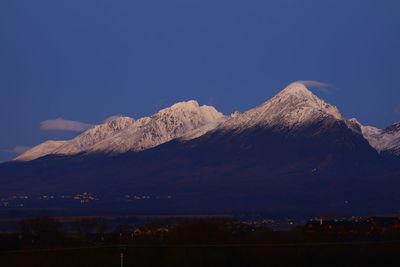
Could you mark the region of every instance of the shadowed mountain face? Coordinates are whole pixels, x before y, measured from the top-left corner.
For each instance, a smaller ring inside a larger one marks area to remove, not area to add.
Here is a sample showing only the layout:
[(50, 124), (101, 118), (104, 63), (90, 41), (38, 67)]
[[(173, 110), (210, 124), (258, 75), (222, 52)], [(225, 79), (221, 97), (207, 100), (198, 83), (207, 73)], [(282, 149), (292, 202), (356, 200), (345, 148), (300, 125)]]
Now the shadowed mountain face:
[[(301, 84), (292, 84), (276, 96), (258, 107), (241, 114), (232, 115), (205, 134), (195, 139), (176, 139), (153, 148), (138, 152), (129, 152), (113, 156), (79, 154), (64, 156), (49, 156), (29, 162), (11, 162), (0, 165), (0, 194), (5, 195), (68, 195), (84, 192), (94, 192), (101, 200), (89, 205), (93, 208), (124, 208), (139, 212), (261, 212), (329, 212), (339, 214), (371, 212), (395, 212), (400, 201), (398, 190), (400, 183), (400, 171), (397, 162), (384, 159), (372, 148), (362, 134), (360, 128), (354, 128), (340, 113), (337, 108), (316, 97)], [(28, 204), (32, 207), (70, 207), (74, 205), (61, 201), (55, 204), (51, 202)], [(152, 196), (149, 200), (127, 201), (126, 195)]]

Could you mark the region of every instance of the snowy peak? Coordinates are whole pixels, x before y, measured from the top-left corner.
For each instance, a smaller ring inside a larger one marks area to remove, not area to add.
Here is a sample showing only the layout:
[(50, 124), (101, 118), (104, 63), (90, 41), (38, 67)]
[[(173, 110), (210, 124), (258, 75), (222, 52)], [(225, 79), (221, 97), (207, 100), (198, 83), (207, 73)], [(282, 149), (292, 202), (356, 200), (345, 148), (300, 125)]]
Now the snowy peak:
[(81, 153), (98, 153), (117, 154), (126, 152), (131, 150), (135, 151), (139, 151), (154, 147), (161, 144), (186, 135), (186, 139), (195, 138), (218, 126), (225, 116), (213, 107), (209, 106), (201, 106), (194, 100), (177, 103), (170, 107), (161, 110), (156, 114), (136, 120), (129, 117), (112, 117), (108, 119), (102, 124), (96, 125), (73, 139), (66, 141), (49, 141), (41, 144), (29, 150), (15, 159), (19, 161), (26, 161), (31, 160), (51, 154), (66, 155)]
[(188, 118), (192, 116), (200, 116), (204, 123), (213, 122), (218, 119), (224, 116), (223, 114), (217, 111), (214, 107), (205, 105), (199, 106), (198, 102), (194, 100), (183, 102), (179, 102), (175, 104), (168, 108), (163, 109), (153, 116), (157, 116), (161, 117), (164, 116), (171, 116), (175, 115), (179, 117), (184, 117)]
[(346, 123), (350, 129), (362, 135), (369, 143), (373, 148), (379, 152), (380, 141), (378, 137), (381, 134), (382, 130), (372, 126), (365, 126), (355, 118), (351, 118), (346, 121)]
[(357, 126), (361, 132), (361, 133), (368, 141), (375, 136), (381, 134), (382, 130), (378, 128), (371, 126), (365, 126), (355, 118), (350, 118), (352, 119), (346, 120), (350, 123)]
[(115, 154), (131, 151), (140, 151), (151, 148), (174, 139), (187, 135), (186, 139), (198, 137), (201, 134), (218, 126), (218, 122), (225, 116), (212, 107), (208, 106), (199, 106), (196, 101), (190, 101), (177, 103), (170, 107), (166, 108), (151, 116), (142, 118), (138, 120), (130, 127), (126, 130), (118, 134), (111, 138), (97, 144), (87, 152), (99, 152)]
[(337, 107), (327, 103), (323, 100), (318, 97), (314, 94), (302, 83), (294, 82), (289, 85), (273, 98), (269, 101), (266, 102), (266, 104), (271, 101), (272, 102), (284, 102), (286, 101), (294, 104), (301, 109), (306, 107), (311, 108), (326, 114), (330, 115), (339, 120), (343, 120), (344, 119)]
[(111, 136), (125, 129), (133, 123), (134, 119), (127, 117), (111, 117), (102, 124), (96, 125), (89, 129), (83, 133), (72, 139), (67, 141), (47, 141), (41, 144), (30, 149), (16, 158), (14, 160), (21, 161), (27, 161), (35, 159), (46, 155), (53, 154), (73, 154), (82, 152), (87, 150), (95, 144), (110, 137)]
[(135, 120), (129, 117), (113, 117), (108, 119), (107, 119), (105, 123), (98, 125), (93, 126), (93, 127), (77, 137), (76, 140), (80, 140), (84, 139), (88, 141), (85, 145), (91, 145), (91, 143), (97, 142), (125, 129), (134, 123)]
[(315, 95), (302, 84), (295, 82), (288, 86), (272, 98), (261, 105), (244, 113), (240, 114), (229, 120), (220, 127), (227, 129), (243, 129), (257, 126), (272, 127), (280, 129), (293, 129), (306, 126), (316, 122), (328, 119), (333, 120), (344, 120), (344, 119), (339, 110), (334, 106), (327, 103)]
[(71, 140), (67, 143), (54, 151), (52, 153), (59, 154), (73, 154), (82, 152), (87, 150), (97, 143), (102, 141), (126, 129), (134, 123), (134, 119), (127, 117), (113, 117), (115, 118), (109, 119), (104, 123), (99, 125), (94, 126), (90, 129), (86, 131), (82, 134)]
[(347, 120), (351, 123), (356, 124), (359, 128), (361, 132), (364, 137), (375, 150), (379, 152), (383, 152), (395, 155), (400, 157), (400, 122), (393, 124), (382, 130), (378, 128), (371, 126), (363, 126), (357, 119), (354, 118)]
[(118, 154), (130, 151), (142, 151), (175, 139), (186, 141), (199, 137), (213, 130), (224, 131), (235, 131), (239, 132), (256, 127), (262, 127), (269, 128), (282, 133), (296, 134), (309, 126), (317, 126), (319, 135), (339, 121), (356, 134), (361, 135), (379, 152), (386, 151), (394, 151), (400, 155), (400, 123), (394, 124), (383, 130), (370, 126), (364, 126), (356, 119), (345, 120), (337, 107), (327, 103), (315, 95), (303, 84), (299, 82), (293, 82), (269, 100), (257, 107), (243, 113), (235, 112), (229, 116), (225, 116), (213, 107), (204, 105), (200, 106), (197, 101), (192, 100), (177, 103), (152, 115), (135, 120), (131, 118), (119, 116), (111, 117), (101, 124), (96, 125), (73, 139), (65, 141), (47, 141), (27, 151), (15, 159), (22, 161), (31, 160), (51, 154), (67, 155), (80, 153), (87, 154), (95, 153)]
[(190, 101), (179, 102), (175, 104), (168, 108), (166, 108), (160, 111), (161, 112), (164, 110), (175, 110), (180, 111), (185, 110), (190, 111), (188, 110), (197, 111), (199, 107), (199, 106), (198, 102), (194, 100), (188, 100)]
[(296, 82), (294, 82), (290, 84), (279, 93), (278, 92), (277, 96), (292, 95), (294, 95), (298, 97), (308, 98), (312, 98), (314, 96), (313, 94), (304, 84)]

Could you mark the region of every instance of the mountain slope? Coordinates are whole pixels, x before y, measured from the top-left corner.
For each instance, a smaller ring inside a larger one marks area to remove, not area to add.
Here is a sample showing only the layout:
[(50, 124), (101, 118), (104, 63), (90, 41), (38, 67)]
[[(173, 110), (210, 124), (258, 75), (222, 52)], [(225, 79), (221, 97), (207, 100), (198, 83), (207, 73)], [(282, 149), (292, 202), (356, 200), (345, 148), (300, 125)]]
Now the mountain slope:
[[(396, 211), (400, 201), (398, 190), (400, 186), (400, 170), (398, 166), (387, 162), (366, 141), (359, 126), (344, 118), (336, 108), (320, 99), (301, 84), (292, 84), (270, 100), (251, 110), (227, 117), (216, 118), (217, 123), (208, 129), (207, 124), (192, 131), (186, 140), (184, 136), (145, 150), (132, 150), (112, 157), (102, 156), (81, 158), (76, 156), (47, 157), (28, 162), (13, 162), (0, 165), (0, 194), (38, 194), (73, 195), (82, 192), (93, 192), (102, 200), (87, 206), (92, 208), (127, 209), (137, 212), (187, 213), (192, 212), (253, 212), (263, 211), (302, 212), (306, 211), (340, 213)], [(151, 201), (127, 200), (126, 195), (155, 196)], [(154, 126), (149, 120), (142, 126), (161, 131), (175, 124), (162, 123), (165, 127)], [(159, 118), (170, 118), (161, 114), (152, 120), (160, 123)], [(134, 136), (147, 136), (144, 132), (138, 130)], [(58, 207), (71, 207), (63, 201)], [(209, 123), (207, 115), (200, 121)], [(175, 111), (171, 110), (166, 113), (175, 116)], [(167, 202), (162, 196), (172, 196)], [(52, 204), (41, 202), (40, 207)], [(30, 204), (32, 208), (39, 204)]]
[(224, 115), (211, 106), (199, 106), (196, 101), (191, 100), (187, 102), (181, 102), (162, 110), (152, 116), (142, 118), (136, 121), (132, 126), (110, 138), (96, 144), (87, 151), (91, 153), (96, 152), (104, 152), (116, 154), (126, 152), (131, 150), (136, 151), (140, 151), (154, 147), (158, 145), (183, 136), (207, 125), (211, 125), (211, 128), (215, 127), (219, 121), (223, 119)]
[[(76, 137), (71, 140), (65, 141), (54, 141), (46, 142), (35, 147), (18, 156), (15, 160), (20, 161), (27, 161), (35, 159), (46, 155), (53, 154), (59, 154), (63, 155), (74, 154), (82, 152), (87, 150), (96, 143), (106, 139), (115, 134), (125, 129), (131, 125), (135, 121), (131, 118), (127, 117), (115, 117), (102, 124), (94, 126), (83, 133)], [(51, 146), (46, 144), (52, 144)]]
[(259, 126), (274, 128), (289, 129), (298, 129), (328, 118), (334, 120), (343, 120), (342, 115), (336, 107), (325, 102), (319, 98), (306, 88), (303, 84), (295, 82), (291, 84), (270, 100), (257, 107), (237, 116), (233, 119), (229, 120), (220, 127), (226, 130), (234, 129), (239, 130)]
[(362, 125), (358, 120), (354, 119), (350, 119), (351, 123), (358, 126), (362, 133), (364, 137), (370, 144), (374, 148), (380, 153), (383, 154), (395, 156), (400, 156), (400, 122), (393, 124), (382, 130), (375, 127)]
[(393, 124), (383, 130), (381, 134), (378, 138), (379, 140), (380, 138), (380, 144), (379, 148), (386, 153), (397, 156), (400, 156), (400, 122)]
[(234, 143), (257, 156), (259, 152), (265, 157), (273, 157), (278, 154), (282, 157), (290, 158), (302, 155), (308, 155), (321, 161), (321, 157), (331, 157), (336, 154), (341, 155), (337, 160), (346, 161), (347, 157), (352, 157), (355, 153), (360, 159), (377, 157), (377, 154), (364, 138), (361, 132), (354, 131), (336, 107), (327, 103), (315, 95), (301, 83), (292, 83), (271, 99), (253, 109), (229, 118), (223, 123), (200, 139), (204, 139), (203, 143), (216, 143), (220, 145), (226, 142), (228, 147)]
[(91, 154), (96, 153), (119, 154), (132, 150), (139, 151), (150, 148), (179, 137), (186, 135), (187, 139), (190, 135), (196, 136), (192, 132), (198, 129), (209, 130), (218, 125), (219, 121), (223, 120), (224, 116), (214, 108), (209, 106), (199, 106), (197, 102), (192, 100), (187, 102), (181, 102), (160, 111), (154, 115), (136, 120), (128, 117), (115, 117), (102, 124), (93, 127), (71, 140), (65, 141), (52, 141), (41, 144), (27, 151), (14, 160), (25, 161), (32, 160), (47, 155), (69, 155), (81, 153)]
[(28, 161), (45, 156), (49, 154), (53, 153), (59, 148), (67, 143), (67, 141), (57, 141), (49, 140), (32, 148), (15, 158), (15, 160), (20, 161)]

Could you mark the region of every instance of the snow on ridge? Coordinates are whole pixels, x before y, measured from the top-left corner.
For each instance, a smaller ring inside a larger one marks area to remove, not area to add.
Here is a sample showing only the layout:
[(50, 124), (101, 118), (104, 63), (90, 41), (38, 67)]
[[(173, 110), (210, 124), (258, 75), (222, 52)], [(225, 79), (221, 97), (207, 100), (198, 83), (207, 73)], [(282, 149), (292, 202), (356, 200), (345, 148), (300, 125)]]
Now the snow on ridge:
[(400, 156), (400, 122), (391, 125), (382, 130), (379, 134), (373, 136), (374, 140), (374, 146), (378, 152), (381, 152), (386, 151), (390, 153), (395, 155)]
[(214, 122), (217, 119), (223, 116), (223, 114), (217, 111), (214, 107), (205, 105), (200, 106), (197, 101), (193, 100), (183, 102), (179, 102), (175, 104), (170, 107), (160, 110), (157, 114), (178, 113), (192, 112), (193, 114), (198, 113), (196, 114), (201, 114), (204, 118), (206, 120), (210, 122)]
[(183, 136), (198, 129), (213, 129), (216, 122), (225, 116), (213, 107), (207, 106), (199, 106), (196, 101), (191, 100), (186, 102), (180, 102), (168, 108), (163, 109), (153, 115), (139, 119), (126, 130), (118, 134), (107, 140), (102, 141), (91, 148), (87, 153), (96, 153), (100, 152), (113, 154), (117, 154), (129, 151), (140, 151), (154, 147), (161, 144)]
[[(92, 127), (78, 136), (70, 140), (64, 141), (49, 141), (34, 147), (18, 157), (14, 160), (21, 161), (26, 161), (35, 159), (50, 154), (69, 155), (83, 152), (88, 153), (99, 153), (97, 152), (116, 154), (125, 152), (130, 150), (139, 151), (153, 147), (184, 135), (197, 129), (204, 129), (197, 134), (216, 127), (217, 123), (224, 115), (211, 106), (201, 106), (194, 100), (176, 103), (172, 106), (161, 110), (157, 113), (150, 116), (135, 120), (129, 117), (116, 116), (108, 118), (104, 123)], [(209, 125), (208, 128), (203, 126)]]
[(96, 143), (107, 138), (124, 129), (134, 122), (134, 119), (129, 117), (113, 117), (112, 119), (108, 119), (103, 123), (92, 127), (76, 137), (70, 140), (56, 141), (47, 141), (32, 148), (27, 151), (13, 160), (20, 161), (27, 161), (42, 157), (50, 154), (65, 155), (78, 153), (86, 150)]
[(276, 95), (269, 100), (257, 107), (240, 114), (236, 114), (234, 118), (228, 120), (219, 127), (223, 130), (230, 130), (235, 129), (239, 131), (248, 128), (256, 126), (263, 126), (283, 128), (294, 128), (301, 127), (319, 120), (329, 118), (335, 120), (345, 120), (337, 107), (327, 103), (315, 95), (301, 83), (294, 82), (292, 83)]
[(360, 129), (363, 136), (376, 151), (380, 153), (383, 152), (388, 151), (396, 155), (400, 155), (400, 123), (396, 123), (389, 126), (383, 130), (372, 126), (363, 126), (357, 119), (354, 118), (347, 120), (358, 125)]
[(185, 101), (176, 103), (170, 107), (165, 108), (165, 109), (159, 111), (161, 112), (165, 110), (191, 110), (189, 109), (194, 110), (200, 107), (197, 101), (195, 100), (188, 100), (190, 101)]
[(400, 133), (400, 122), (396, 122), (398, 123), (394, 123), (384, 129), (383, 131), (385, 134), (389, 134), (396, 135), (399, 131)]
[(305, 101), (307, 104), (320, 111), (328, 114), (339, 120), (343, 120), (344, 119), (337, 107), (326, 102), (314, 94), (302, 83), (296, 82), (292, 83), (278, 94), (276, 97), (281, 98), (285, 97), (287, 95), (292, 95)]
[(369, 137), (378, 135), (382, 133), (382, 130), (378, 128), (371, 126), (366, 126), (364, 125), (355, 118), (352, 118), (347, 120), (348, 122), (356, 124), (360, 129), (361, 133), (365, 136), (363, 137)]
[(69, 141), (65, 144), (59, 148), (52, 152), (58, 154), (73, 154), (82, 152), (90, 149), (93, 145), (106, 139), (124, 130), (134, 123), (135, 120), (129, 117), (119, 117), (109, 120), (105, 123), (98, 125), (93, 126), (93, 127), (80, 135)]
[(65, 141), (48, 141), (32, 148), (19, 156), (15, 160), (23, 161), (32, 160), (50, 154), (74, 154), (83, 152), (88, 154), (95, 153), (118, 154), (130, 151), (140, 151), (154, 147), (174, 139), (185, 141), (199, 137), (211, 131), (240, 131), (257, 126), (293, 130), (323, 121), (343, 121), (349, 129), (362, 135), (378, 152), (391, 150), (400, 152), (400, 123), (391, 126), (383, 130), (370, 126), (364, 126), (355, 118), (346, 120), (335, 106), (327, 103), (315, 95), (302, 83), (293, 82), (269, 100), (258, 106), (243, 113), (235, 112), (228, 116), (225, 116), (213, 107), (205, 105), (201, 106), (194, 100), (179, 102), (152, 115), (135, 120), (128, 117), (111, 117), (101, 124), (96, 125), (73, 139)]
[(57, 141), (49, 140), (34, 147), (28, 150), (17, 157), (13, 160), (20, 161), (28, 161), (45, 156), (49, 154), (52, 154), (50, 153), (66, 143), (68, 141)]

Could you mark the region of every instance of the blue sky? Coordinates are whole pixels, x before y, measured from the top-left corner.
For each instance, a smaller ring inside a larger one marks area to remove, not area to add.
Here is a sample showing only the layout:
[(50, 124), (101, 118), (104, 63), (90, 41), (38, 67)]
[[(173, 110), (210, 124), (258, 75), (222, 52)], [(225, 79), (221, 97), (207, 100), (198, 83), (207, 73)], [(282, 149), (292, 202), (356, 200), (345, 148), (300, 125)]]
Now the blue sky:
[(257, 105), (268, 99), (294, 80), (315, 80), (335, 85), (329, 92), (316, 91), (317, 95), (338, 106), (346, 117), (356, 117), (365, 124), (383, 127), (400, 120), (400, 15), (400, 1), (311, 0), (227, 1), (186, 0), (178, 1), (103, 1), (99, 0), (59, 1), (0, 1), (0, 121), (2, 128), (0, 134), (0, 161), (9, 160), (17, 154), (5, 152), (19, 146), (30, 147), (49, 139), (64, 139), (76, 136), (79, 132), (40, 130), (41, 122), (61, 118), (89, 124), (99, 123), (110, 116), (120, 114), (136, 118), (151, 114), (178, 101), (194, 99), (203, 104), (210, 104), (226, 114), (236, 110), (244, 111)]

